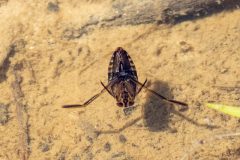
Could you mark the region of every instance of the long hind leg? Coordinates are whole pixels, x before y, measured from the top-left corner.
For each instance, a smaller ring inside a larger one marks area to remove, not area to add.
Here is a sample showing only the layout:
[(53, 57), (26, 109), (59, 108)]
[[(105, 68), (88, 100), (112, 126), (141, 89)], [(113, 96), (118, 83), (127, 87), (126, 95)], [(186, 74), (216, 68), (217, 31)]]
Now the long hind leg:
[(162, 99), (167, 102), (176, 104), (181, 105), (187, 107), (188, 107), (188, 103), (187, 105), (186, 103), (171, 99), (169, 99), (160, 94), (153, 90), (152, 90), (145, 86), (146, 80), (145, 81), (143, 84), (136, 80), (132, 78), (131, 79), (132, 81), (137, 84), (142, 86), (140, 89), (144, 88), (148, 91)]
[(74, 104), (64, 105), (61, 107), (66, 108), (74, 108), (81, 107), (85, 107), (92, 102), (97, 98), (103, 93), (104, 93), (106, 89), (105, 88), (103, 89), (98, 93), (86, 101), (82, 104)]

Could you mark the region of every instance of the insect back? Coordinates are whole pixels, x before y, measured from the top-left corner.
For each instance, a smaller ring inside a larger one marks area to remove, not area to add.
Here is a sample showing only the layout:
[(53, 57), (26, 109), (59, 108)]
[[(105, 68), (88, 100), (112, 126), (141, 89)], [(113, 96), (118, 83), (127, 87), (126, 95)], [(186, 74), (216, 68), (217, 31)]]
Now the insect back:
[(108, 69), (108, 80), (109, 82), (115, 78), (119, 77), (120, 76), (131, 76), (136, 80), (138, 79), (136, 69), (134, 64), (131, 58), (127, 52), (120, 47), (119, 47), (113, 54), (110, 61)]
[(131, 58), (125, 50), (120, 47), (115, 50), (114, 52), (109, 63), (108, 74), (108, 78), (109, 84), (111, 84), (109, 88), (109, 92), (117, 101), (117, 105), (120, 107), (124, 106), (125, 107), (133, 106), (135, 97), (136, 96), (137, 84), (133, 81), (131, 79), (137, 80), (138, 79), (136, 69), (134, 64)]

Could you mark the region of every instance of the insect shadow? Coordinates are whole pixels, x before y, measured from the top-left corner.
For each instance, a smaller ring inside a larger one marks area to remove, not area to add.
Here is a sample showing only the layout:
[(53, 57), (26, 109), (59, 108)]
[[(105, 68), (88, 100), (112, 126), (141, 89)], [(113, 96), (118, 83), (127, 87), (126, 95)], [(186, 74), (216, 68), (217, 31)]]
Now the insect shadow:
[[(147, 97), (146, 101), (142, 107), (142, 114), (144, 121), (144, 125), (151, 131), (160, 131), (165, 130), (169, 128), (168, 124), (169, 122), (171, 110), (173, 110), (173, 105), (169, 103), (165, 102), (157, 97), (151, 94), (152, 93), (147, 93)], [(160, 93), (169, 98), (172, 98), (173, 96), (170, 91), (169, 87), (167, 83), (162, 81), (157, 81), (153, 83), (153, 90), (158, 91), (156, 92)]]
[[(178, 108), (182, 106), (175, 105), (175, 108), (173, 104), (165, 102), (149, 93), (148, 93), (146, 101), (144, 105), (143, 106), (143, 113), (144, 123), (145, 125), (150, 131), (155, 132), (167, 130), (173, 130), (173, 129), (169, 127), (170, 120), (172, 115), (171, 113), (178, 116), (192, 124), (197, 126), (200, 127), (208, 128), (209, 129), (218, 128), (218, 126), (206, 124), (201, 124), (194, 120), (185, 116), (182, 112), (186, 110), (185, 108)], [(173, 99), (173, 94), (172, 94), (168, 84), (166, 82), (160, 81), (155, 81), (153, 84), (153, 90), (157, 91), (158, 92), (171, 99)], [(189, 108), (191, 107), (190, 105)]]

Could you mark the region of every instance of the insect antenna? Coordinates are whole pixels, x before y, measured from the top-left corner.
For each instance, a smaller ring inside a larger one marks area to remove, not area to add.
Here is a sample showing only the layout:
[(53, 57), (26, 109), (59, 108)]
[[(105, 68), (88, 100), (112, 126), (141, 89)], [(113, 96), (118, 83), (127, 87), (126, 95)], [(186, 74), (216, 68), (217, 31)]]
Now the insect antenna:
[(152, 90), (145, 86), (145, 85), (147, 81), (147, 78), (143, 84), (136, 80), (132, 78), (130, 79), (135, 83), (139, 85), (141, 85), (141, 87), (138, 92), (138, 93), (140, 92), (142, 88), (144, 88), (148, 91), (162, 99), (166, 101), (167, 102), (176, 104), (181, 105), (187, 107), (188, 107), (188, 103), (187, 105), (186, 103), (171, 99), (169, 99), (165, 97), (153, 90)]

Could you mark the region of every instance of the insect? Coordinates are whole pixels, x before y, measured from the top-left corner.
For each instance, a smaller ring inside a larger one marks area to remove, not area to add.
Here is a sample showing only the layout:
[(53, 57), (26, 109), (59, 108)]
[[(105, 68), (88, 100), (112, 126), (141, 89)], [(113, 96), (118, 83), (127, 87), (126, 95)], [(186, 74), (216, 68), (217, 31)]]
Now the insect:
[(113, 52), (109, 65), (108, 70), (108, 84), (104, 85), (102, 81), (101, 84), (104, 88), (98, 93), (89, 99), (84, 103), (82, 104), (78, 104), (64, 105), (63, 108), (84, 107), (88, 105), (101, 95), (103, 93), (106, 91), (114, 98), (116, 99), (116, 102), (117, 106), (127, 108), (133, 106), (134, 104), (135, 97), (139, 94), (142, 89), (143, 88), (167, 102), (173, 103), (184, 106), (188, 106), (186, 103), (175, 100), (169, 99), (165, 97), (153, 90), (152, 90), (145, 86), (147, 82), (147, 78), (144, 82), (145, 83), (140, 83), (138, 80), (137, 72), (134, 64), (131, 58), (127, 52), (123, 49), (123, 48), (119, 47)]

